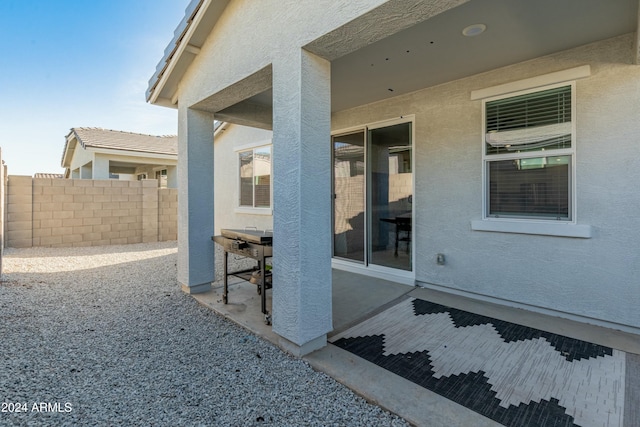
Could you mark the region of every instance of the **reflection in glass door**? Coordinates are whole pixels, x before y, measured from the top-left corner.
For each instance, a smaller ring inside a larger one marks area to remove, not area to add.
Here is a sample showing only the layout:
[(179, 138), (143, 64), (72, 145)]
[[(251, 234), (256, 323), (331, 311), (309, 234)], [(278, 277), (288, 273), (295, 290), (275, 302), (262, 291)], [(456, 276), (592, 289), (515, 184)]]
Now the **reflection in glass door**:
[(364, 263), (365, 247), (365, 221), (364, 214), (365, 192), (365, 170), (364, 131), (333, 137), (334, 191), (334, 256)]
[(374, 264), (378, 266), (412, 271), (412, 199), (413, 185), (412, 162), (412, 123), (405, 123), (373, 128), (333, 137), (334, 211), (334, 235), (333, 244), (335, 257), (359, 262), (366, 266)]
[(368, 133), (367, 155), (368, 159), (368, 188), (367, 207), (369, 228), (368, 263), (393, 268), (411, 271), (412, 221), (412, 194), (413, 190), (412, 165), (411, 123), (402, 123), (396, 125), (370, 129)]

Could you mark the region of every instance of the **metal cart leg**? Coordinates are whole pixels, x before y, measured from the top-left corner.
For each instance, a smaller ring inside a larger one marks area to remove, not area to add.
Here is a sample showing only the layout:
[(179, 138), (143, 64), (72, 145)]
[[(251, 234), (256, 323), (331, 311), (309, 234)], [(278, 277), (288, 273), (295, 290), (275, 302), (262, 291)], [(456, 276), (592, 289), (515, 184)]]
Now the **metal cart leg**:
[(261, 261), (258, 261), (258, 267), (262, 273), (258, 286), (260, 290), (261, 298), (261, 305), (262, 313), (264, 314), (264, 318), (265, 324), (270, 325), (271, 323), (271, 316), (266, 308), (266, 264), (265, 259), (263, 256)]
[(223, 282), (224, 286), (223, 287), (223, 303), (226, 304), (228, 303), (228, 274), (227, 276), (228, 270), (228, 253), (225, 249), (224, 252), (224, 260), (223, 265), (224, 263), (223, 272), (223, 278), (224, 276)]

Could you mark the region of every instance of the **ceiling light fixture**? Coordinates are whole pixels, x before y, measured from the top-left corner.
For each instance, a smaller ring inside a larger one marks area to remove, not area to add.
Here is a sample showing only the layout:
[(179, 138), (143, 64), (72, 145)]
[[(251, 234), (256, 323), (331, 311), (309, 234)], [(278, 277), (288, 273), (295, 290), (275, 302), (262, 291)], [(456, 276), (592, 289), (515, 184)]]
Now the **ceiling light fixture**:
[(462, 32), (463, 35), (469, 37), (473, 37), (482, 34), (486, 29), (487, 28), (485, 24), (472, 24), (463, 29)]

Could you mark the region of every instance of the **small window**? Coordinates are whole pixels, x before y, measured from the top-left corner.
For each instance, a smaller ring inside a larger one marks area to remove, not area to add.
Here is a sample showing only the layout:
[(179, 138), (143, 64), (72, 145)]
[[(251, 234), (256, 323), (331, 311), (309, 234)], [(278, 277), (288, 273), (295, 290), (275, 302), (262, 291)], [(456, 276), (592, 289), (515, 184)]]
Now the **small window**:
[(167, 188), (167, 182), (168, 184), (167, 175), (167, 169), (161, 169), (163, 170), (159, 170), (155, 171), (155, 179), (158, 180), (159, 186), (161, 188)]
[(264, 146), (257, 148), (239, 152), (239, 173), (240, 177), (239, 206), (243, 207), (264, 208), (271, 208), (271, 146)]
[(484, 144), (485, 180), (485, 218), (519, 218), (569, 221), (573, 219), (572, 210), (572, 172), (574, 160), (575, 141), (573, 123), (574, 112), (573, 91), (574, 85), (566, 85), (485, 101)]

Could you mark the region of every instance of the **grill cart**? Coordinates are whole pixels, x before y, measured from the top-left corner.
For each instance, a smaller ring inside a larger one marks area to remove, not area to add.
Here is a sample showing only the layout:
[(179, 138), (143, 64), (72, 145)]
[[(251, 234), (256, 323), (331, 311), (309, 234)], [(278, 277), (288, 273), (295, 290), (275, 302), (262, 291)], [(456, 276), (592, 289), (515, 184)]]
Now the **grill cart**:
[[(220, 235), (216, 236), (212, 236), (212, 240), (223, 247), (224, 253), (224, 274), (223, 303), (228, 304), (228, 276), (236, 276), (248, 281), (257, 285), (257, 291), (261, 298), (261, 310), (265, 317), (265, 324), (271, 324), (271, 316), (266, 308), (266, 290), (272, 288), (272, 279), (271, 272), (266, 269), (266, 259), (272, 257), (272, 249), (273, 233), (269, 231), (262, 231), (251, 229), (240, 230), (236, 229), (222, 229)], [(228, 254), (230, 253), (256, 260), (257, 266), (249, 269), (232, 272), (228, 272)]]

